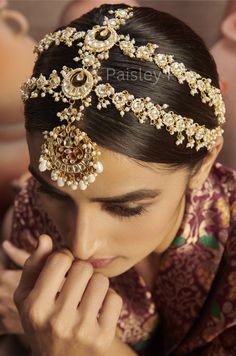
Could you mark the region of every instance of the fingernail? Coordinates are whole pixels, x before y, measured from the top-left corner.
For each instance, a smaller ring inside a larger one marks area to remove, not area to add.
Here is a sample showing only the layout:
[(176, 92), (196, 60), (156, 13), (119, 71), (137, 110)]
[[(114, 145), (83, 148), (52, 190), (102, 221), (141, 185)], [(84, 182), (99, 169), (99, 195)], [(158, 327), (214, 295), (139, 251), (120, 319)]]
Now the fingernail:
[(66, 248), (64, 248), (58, 251), (63, 252), (66, 254), (72, 259), (74, 260), (74, 257), (70, 250)]
[(38, 243), (37, 248), (38, 249), (42, 246), (43, 240), (44, 240), (43, 235), (40, 235), (38, 239)]
[(51, 240), (50, 236), (46, 235), (47, 234), (43, 234), (38, 237), (38, 244), (36, 248), (36, 249), (40, 249), (43, 248), (43, 250), (47, 249), (45, 250), (51, 249), (52, 244), (52, 240)]

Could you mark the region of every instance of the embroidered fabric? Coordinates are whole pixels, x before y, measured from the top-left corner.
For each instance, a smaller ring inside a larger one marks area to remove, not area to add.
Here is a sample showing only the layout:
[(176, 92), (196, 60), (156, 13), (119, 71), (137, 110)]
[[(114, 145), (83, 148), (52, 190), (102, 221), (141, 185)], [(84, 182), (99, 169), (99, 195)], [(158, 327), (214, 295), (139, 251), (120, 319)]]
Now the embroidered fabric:
[[(110, 279), (110, 285), (122, 296), (124, 303), (117, 326), (117, 335), (141, 355), (145, 351), (152, 340), (157, 339), (160, 355), (196, 355), (218, 355), (214, 350), (222, 349), (221, 355), (232, 355), (236, 354), (236, 249), (236, 173), (230, 169), (216, 163), (201, 189), (188, 192), (184, 217), (178, 232), (171, 246), (163, 253), (153, 294), (147, 287), (143, 278), (138, 273), (134, 266), (123, 274)], [(40, 234), (46, 233), (53, 237), (56, 246), (60, 246), (62, 239), (55, 225), (46, 212), (38, 209), (35, 205), (35, 179), (31, 177), (15, 199), (11, 240), (15, 245), (32, 253), (37, 243), (37, 239)]]

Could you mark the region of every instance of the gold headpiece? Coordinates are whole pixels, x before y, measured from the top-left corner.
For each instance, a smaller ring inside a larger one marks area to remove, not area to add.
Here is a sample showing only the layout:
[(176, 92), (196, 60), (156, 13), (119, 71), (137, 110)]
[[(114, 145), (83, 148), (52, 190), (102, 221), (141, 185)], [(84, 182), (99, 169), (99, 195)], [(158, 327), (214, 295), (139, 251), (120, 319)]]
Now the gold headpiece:
[[(130, 35), (119, 35), (117, 31), (133, 14), (133, 8), (129, 7), (124, 9), (110, 10), (109, 14), (114, 14), (112, 18), (104, 17), (103, 26), (97, 25), (87, 31), (78, 31), (74, 28), (70, 27), (46, 35), (35, 48), (35, 52), (40, 54), (52, 45), (58, 45), (62, 43), (70, 47), (76, 40), (78, 48), (78, 55), (72, 59), (76, 62), (81, 61), (82, 67), (73, 68), (63, 67), (59, 74), (54, 69), (47, 79), (42, 73), (38, 78), (32, 77), (23, 84), (21, 88), (23, 101), (40, 96), (44, 97), (48, 94), (52, 95), (55, 101), (61, 101), (69, 105), (62, 111), (57, 113), (60, 120), (68, 123), (56, 127), (50, 132), (46, 131), (43, 133), (46, 141), (42, 146), (42, 151), (39, 161), (39, 171), (51, 170), (51, 179), (57, 182), (60, 187), (66, 184), (73, 189), (79, 188), (83, 190), (87, 188), (88, 184), (94, 182), (97, 174), (103, 172), (103, 166), (99, 159), (100, 153), (96, 143), (91, 141), (87, 134), (76, 127), (75, 122), (82, 120), (84, 108), (91, 105), (92, 99), (90, 94), (92, 90), (96, 93), (98, 100), (97, 108), (100, 110), (113, 103), (122, 117), (127, 111), (132, 111), (141, 124), (148, 122), (158, 129), (164, 128), (172, 135), (177, 134), (176, 144), (180, 145), (186, 140), (186, 147), (200, 149), (204, 146), (209, 150), (213, 147), (218, 136), (224, 134), (221, 126), (225, 121), (225, 106), (219, 89), (211, 85), (211, 79), (204, 78), (196, 72), (186, 69), (183, 63), (176, 62), (173, 55), (157, 53), (158, 44), (148, 43), (144, 46), (135, 46), (135, 39), (130, 39)], [(97, 84), (103, 79), (97, 74), (102, 60), (109, 58), (109, 50), (115, 45), (119, 46), (124, 55), (137, 58), (143, 61), (154, 62), (163, 73), (174, 75), (181, 84), (186, 82), (190, 88), (191, 96), (200, 93), (202, 102), (212, 106), (219, 126), (213, 129), (209, 129), (196, 123), (190, 118), (184, 117), (172, 111), (166, 111), (168, 104), (154, 104), (149, 97), (136, 98), (126, 90), (117, 93), (110, 83)], [(79, 110), (73, 106), (77, 100), (82, 100)]]

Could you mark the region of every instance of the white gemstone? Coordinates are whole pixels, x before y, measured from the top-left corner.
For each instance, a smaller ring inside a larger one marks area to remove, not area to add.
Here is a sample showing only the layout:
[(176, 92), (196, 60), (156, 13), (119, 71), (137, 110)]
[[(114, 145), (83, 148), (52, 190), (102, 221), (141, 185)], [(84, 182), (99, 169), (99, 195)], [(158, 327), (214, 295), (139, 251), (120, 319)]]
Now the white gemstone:
[(164, 117), (163, 122), (164, 122), (166, 126), (170, 126), (173, 125), (174, 121), (174, 119), (171, 114), (165, 114)]
[(116, 25), (116, 19), (112, 19), (109, 21), (112, 26)]
[(126, 41), (122, 41), (120, 44), (120, 47), (123, 49), (128, 48), (130, 46), (130, 42)]
[(183, 119), (179, 119), (176, 123), (176, 127), (178, 131), (183, 131), (185, 128), (185, 124)]
[(127, 11), (125, 10), (117, 10), (117, 12), (120, 16), (125, 17), (127, 15)]
[(135, 111), (133, 112), (138, 112), (142, 110), (143, 110), (144, 106), (143, 102), (139, 99), (135, 99), (137, 100), (134, 100), (132, 104), (132, 109)]
[(96, 93), (100, 96), (104, 95), (106, 92), (106, 88), (104, 84), (100, 84), (100, 86), (99, 84), (95, 90)]
[(155, 119), (158, 117), (158, 113), (159, 113), (156, 107), (154, 107), (148, 112), (150, 113), (148, 113), (150, 118)]

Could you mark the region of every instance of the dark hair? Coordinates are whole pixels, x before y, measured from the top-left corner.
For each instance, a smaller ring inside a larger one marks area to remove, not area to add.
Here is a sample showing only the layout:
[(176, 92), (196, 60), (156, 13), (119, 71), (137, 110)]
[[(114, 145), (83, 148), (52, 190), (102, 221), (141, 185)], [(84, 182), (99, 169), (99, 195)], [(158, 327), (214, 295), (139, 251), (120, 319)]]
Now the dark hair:
[[(147, 162), (164, 163), (170, 167), (181, 166), (192, 167), (202, 160), (207, 153), (205, 148), (198, 151), (186, 147), (186, 142), (178, 147), (175, 143), (176, 135), (171, 136), (164, 128), (159, 130), (147, 123), (141, 125), (131, 112), (126, 113), (122, 118), (113, 104), (109, 105), (106, 109), (98, 110), (96, 106), (98, 102), (96, 94), (91, 92), (93, 104), (85, 109), (85, 117), (77, 125), (85, 131), (92, 140), (102, 147), (128, 156), (132, 159)], [(217, 127), (217, 120), (211, 107), (201, 102), (200, 95), (191, 96), (187, 83), (179, 84), (175, 76), (163, 74), (155, 64), (128, 57), (123, 54), (118, 46), (114, 46), (109, 53), (109, 59), (103, 60), (98, 74), (103, 78), (102, 82), (110, 82), (117, 92), (126, 89), (136, 97), (144, 97), (149, 96), (154, 103), (169, 104), (168, 109), (187, 117), (193, 118), (196, 122), (209, 128)], [(159, 44), (159, 53), (173, 54), (175, 60), (184, 63), (187, 69), (195, 71), (204, 77), (211, 78), (213, 85), (219, 88), (218, 75), (215, 63), (204, 42), (193, 30), (180, 20), (164, 12), (158, 11), (148, 7), (134, 7), (134, 16), (121, 26), (117, 33), (130, 34), (130, 38), (135, 38), (137, 46), (144, 45), (148, 42)], [(48, 94), (45, 98), (29, 99), (25, 105), (26, 128), (29, 132), (49, 130), (56, 126), (61, 125), (56, 113), (64, 108), (66, 104), (56, 101)], [(77, 55), (78, 47), (74, 45), (70, 48), (60, 43), (59, 47), (54, 45), (40, 55), (34, 66), (33, 75), (38, 77), (41, 73), (48, 76), (55, 68), (59, 73), (63, 65), (76, 69), (76, 63), (72, 59)], [(96, 25), (101, 25), (109, 10), (129, 6), (122, 3), (114, 5), (106, 4), (92, 10), (70, 23), (70, 26), (86, 31)], [(153, 73), (149, 81), (145, 81), (141, 78), (131, 81), (127, 74), (131, 71), (136, 71), (142, 75), (147, 72)], [(111, 67), (115, 74), (107, 80), (107, 69)], [(123, 80), (118, 80), (117, 75), (122, 72), (127, 75)], [(157, 75), (159, 81), (154, 85)], [(58, 28), (62, 29), (67, 26)]]

